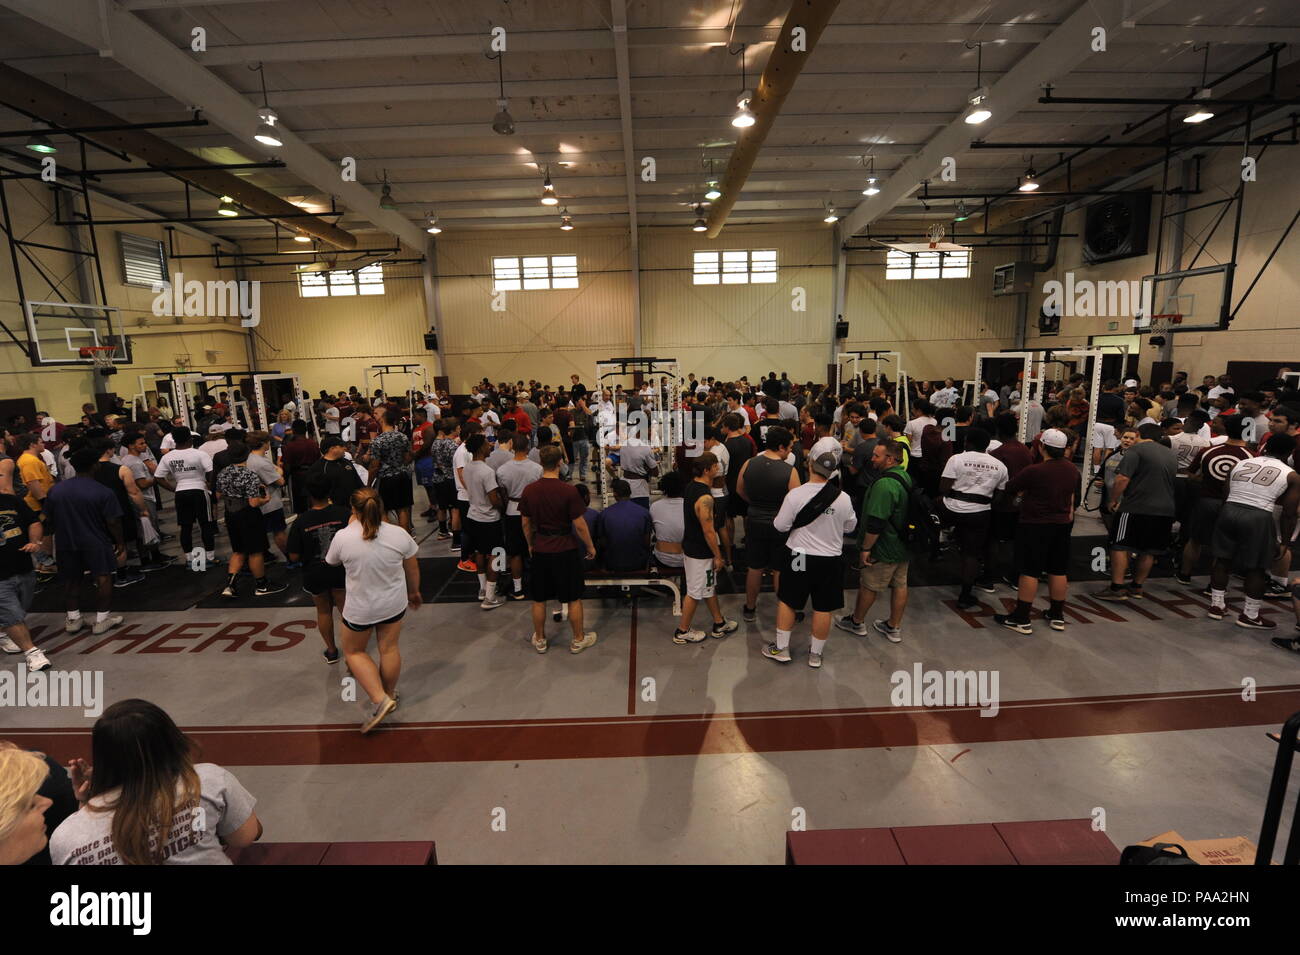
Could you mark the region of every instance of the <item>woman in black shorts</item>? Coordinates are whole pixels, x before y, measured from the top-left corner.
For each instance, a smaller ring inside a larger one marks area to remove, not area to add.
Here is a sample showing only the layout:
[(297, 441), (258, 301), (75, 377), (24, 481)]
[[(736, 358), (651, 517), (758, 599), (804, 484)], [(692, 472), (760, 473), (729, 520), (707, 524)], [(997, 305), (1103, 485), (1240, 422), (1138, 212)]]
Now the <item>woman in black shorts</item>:
[(324, 559), (335, 534), (347, 525), (351, 517), (349, 509), (333, 504), (330, 498), (331, 483), (323, 474), (312, 476), (306, 488), (312, 505), (296, 519), (288, 535), (288, 548), (291, 561), (300, 561), (303, 566), (303, 590), (312, 596), (316, 609), (318, 629), (325, 644), (324, 657), (328, 664), (336, 663), (341, 655), (335, 641), (333, 613), (336, 609), (342, 617), (345, 599), (345, 572), (343, 567), (327, 565)]

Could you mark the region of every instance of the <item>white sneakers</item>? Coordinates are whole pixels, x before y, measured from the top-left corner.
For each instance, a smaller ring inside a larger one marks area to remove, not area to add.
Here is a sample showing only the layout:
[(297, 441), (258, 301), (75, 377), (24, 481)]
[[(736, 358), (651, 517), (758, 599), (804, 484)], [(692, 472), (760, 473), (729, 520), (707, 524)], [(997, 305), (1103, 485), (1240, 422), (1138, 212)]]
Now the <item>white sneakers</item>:
[(0, 632), (0, 651), (10, 654), (16, 654), (24, 651), (10, 638), (2, 632)]
[(381, 722), (391, 714), (398, 704), (391, 697), (385, 696), (383, 700), (374, 704), (366, 703), (364, 708), (366, 715), (360, 730), (363, 735), (369, 733)]
[(24, 654), (28, 669), (33, 672), (42, 671), (51, 668), (51, 663), (44, 653), (38, 648), (34, 647), (30, 650), (24, 651), (6, 634), (0, 631), (0, 650), (9, 654)]
[(597, 634), (593, 631), (586, 631), (580, 641), (576, 640), (571, 642), (570, 647), (571, 653), (576, 654), (580, 653), (585, 649), (594, 645), (597, 640)]
[(490, 598), (485, 598), (480, 604), (481, 609), (486, 610), (490, 610), (502, 606), (507, 602), (507, 598), (503, 595), (499, 593)]
[(685, 631), (678, 629), (674, 633), (672, 638), (674, 643), (680, 645), (684, 645), (688, 643), (699, 643), (707, 639), (707, 635), (703, 631), (696, 629), (692, 629)]

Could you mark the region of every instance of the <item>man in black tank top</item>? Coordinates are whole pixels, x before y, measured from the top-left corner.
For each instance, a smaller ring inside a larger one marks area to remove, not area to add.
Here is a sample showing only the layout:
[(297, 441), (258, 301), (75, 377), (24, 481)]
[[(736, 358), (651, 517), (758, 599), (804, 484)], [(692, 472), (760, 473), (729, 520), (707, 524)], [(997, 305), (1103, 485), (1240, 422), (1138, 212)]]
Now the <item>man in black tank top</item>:
[[(117, 569), (113, 585), (119, 589), (144, 580), (144, 575), (139, 566), (140, 556), (138, 550), (131, 556), (139, 542), (139, 518), (147, 513), (147, 508), (129, 469), (111, 460), (115, 450), (112, 440), (106, 437), (94, 441), (93, 446), (100, 451), (100, 457), (92, 472), (94, 479), (114, 493), (122, 512), (122, 536), (128, 552), (128, 562)], [(133, 497), (128, 489), (128, 480), (130, 488), (137, 491)]]
[(736, 630), (739, 623), (724, 619), (716, 594), (717, 575), (725, 565), (713, 513), (712, 484), (718, 470), (718, 459), (708, 451), (688, 461), (692, 477), (683, 496), (684, 533), (682, 544), (687, 593), (683, 599), (680, 625), (673, 635), (673, 643), (681, 644), (702, 642), (706, 637), (705, 632), (690, 627), (698, 602), (706, 602), (714, 620), (710, 635), (720, 638)]
[(771, 571), (774, 591), (779, 583), (779, 569), (786, 561), (786, 535), (774, 530), (773, 522), (787, 493), (800, 485), (797, 472), (786, 460), (794, 441), (792, 433), (784, 427), (772, 426), (766, 430), (764, 452), (747, 460), (737, 474), (737, 493), (748, 502), (748, 511), (745, 521), (745, 540), (748, 569), (746, 579), (746, 600), (742, 615), (745, 621), (752, 622), (756, 619), (756, 602), (761, 589), (764, 572)]

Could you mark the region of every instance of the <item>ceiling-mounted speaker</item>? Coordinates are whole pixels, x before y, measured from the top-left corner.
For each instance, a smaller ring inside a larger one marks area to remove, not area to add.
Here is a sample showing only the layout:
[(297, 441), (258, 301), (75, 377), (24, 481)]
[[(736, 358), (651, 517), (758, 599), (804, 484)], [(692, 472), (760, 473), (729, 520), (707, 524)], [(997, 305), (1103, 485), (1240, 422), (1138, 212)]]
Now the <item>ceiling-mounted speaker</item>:
[(1083, 237), (1083, 260), (1085, 264), (1094, 264), (1144, 255), (1148, 252), (1148, 238), (1152, 199), (1150, 191), (1109, 195), (1086, 207)]
[(849, 322), (844, 320), (837, 320), (835, 334), (836, 332), (836, 338), (842, 340), (848, 338), (849, 332)]
[(437, 351), (438, 347), (437, 331), (431, 330), (424, 334), (424, 345), (427, 351)]

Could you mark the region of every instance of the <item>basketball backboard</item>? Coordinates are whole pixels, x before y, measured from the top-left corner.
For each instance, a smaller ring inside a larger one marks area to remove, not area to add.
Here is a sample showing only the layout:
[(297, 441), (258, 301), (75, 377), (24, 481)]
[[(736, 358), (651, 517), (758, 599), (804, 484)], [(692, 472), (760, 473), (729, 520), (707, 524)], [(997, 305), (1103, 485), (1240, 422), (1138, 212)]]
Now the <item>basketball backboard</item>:
[(1172, 331), (1218, 331), (1228, 328), (1229, 303), (1234, 264), (1226, 263), (1187, 270), (1149, 275), (1142, 279), (1140, 300), (1135, 312), (1133, 327), (1134, 332), (1150, 332), (1153, 316), (1182, 316), (1170, 327)]
[(124, 333), (120, 311), (112, 307), (80, 303), (23, 301), (28, 334), (30, 362), (34, 366), (83, 365), (93, 368), (94, 358), (80, 354), (82, 347), (113, 345), (112, 364), (127, 364), (132, 361), (129, 341)]

